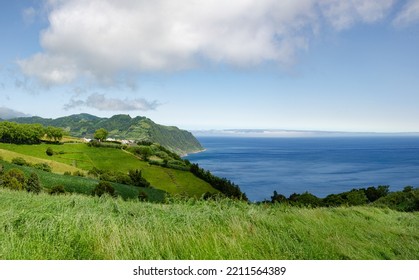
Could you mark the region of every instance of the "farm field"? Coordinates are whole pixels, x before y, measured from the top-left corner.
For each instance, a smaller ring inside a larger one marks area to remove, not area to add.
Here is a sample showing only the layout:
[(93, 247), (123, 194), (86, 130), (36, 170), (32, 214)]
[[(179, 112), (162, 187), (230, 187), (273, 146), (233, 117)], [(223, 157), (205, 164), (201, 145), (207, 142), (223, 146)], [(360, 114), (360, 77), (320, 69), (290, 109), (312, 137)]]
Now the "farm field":
[[(62, 175), (44, 171), (25, 166), (20, 166), (19, 169), (23, 171), (26, 177), (28, 177), (30, 173), (36, 173), (40, 180), (41, 185), (45, 191), (49, 191), (53, 186), (63, 186), (65, 191), (71, 193), (76, 193), (88, 195), (91, 195), (93, 190), (98, 183), (97, 179), (83, 177)], [(140, 190), (146, 193), (150, 202), (162, 202), (165, 196), (165, 192), (161, 190), (148, 188), (143, 188), (115, 183), (111, 183), (121, 198), (126, 199), (137, 199)], [(5, 172), (17, 166), (0, 160), (1, 167), (2, 165)]]
[[(151, 184), (155, 188), (160, 189), (172, 194), (183, 194), (198, 197), (207, 192), (213, 193), (217, 192), (206, 182), (196, 177), (191, 173), (186, 171), (170, 169), (152, 165), (139, 159), (133, 155), (125, 151), (120, 149), (97, 147), (90, 147), (83, 143), (71, 143), (56, 145), (49, 144), (29, 145), (20, 145), (0, 143), (0, 156), (9, 161), (15, 157), (21, 157), (32, 163), (36, 163), (41, 161), (46, 162), (53, 167), (53, 171), (61, 174), (66, 171), (73, 172), (79, 170), (88, 171), (95, 167), (99, 169), (118, 171), (126, 173), (130, 170), (140, 169), (143, 175)], [(52, 157), (45, 154), (48, 147), (52, 148), (55, 153)]]

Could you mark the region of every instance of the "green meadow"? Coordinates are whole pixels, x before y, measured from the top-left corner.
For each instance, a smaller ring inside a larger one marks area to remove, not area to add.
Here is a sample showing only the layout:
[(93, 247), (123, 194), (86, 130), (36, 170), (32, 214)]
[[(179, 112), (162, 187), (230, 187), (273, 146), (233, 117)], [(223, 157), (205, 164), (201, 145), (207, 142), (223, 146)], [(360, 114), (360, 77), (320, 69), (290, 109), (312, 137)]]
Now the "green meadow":
[[(63, 175), (47, 172), (30, 167), (24, 166), (19, 166), (18, 169), (22, 170), (27, 178), (30, 173), (36, 173), (40, 180), (41, 185), (46, 193), (55, 186), (63, 186), (65, 191), (71, 193), (76, 193), (88, 195), (91, 195), (93, 190), (98, 183), (98, 180), (91, 178), (81, 177), (77, 176)], [(124, 199), (137, 199), (140, 190), (146, 193), (149, 201), (156, 202), (162, 202), (165, 196), (165, 192), (161, 190), (152, 188), (140, 188), (138, 187), (115, 183), (111, 183), (119, 196)], [(5, 172), (13, 168), (17, 168), (16, 165), (0, 160), (0, 164), (3, 168)]]
[[(191, 196), (199, 197), (206, 192), (214, 193), (218, 192), (210, 186), (210, 184), (198, 178), (188, 171), (177, 170), (153, 165), (139, 159), (131, 153), (121, 149), (98, 147), (90, 147), (83, 143), (69, 143), (56, 145), (52, 144), (24, 145), (20, 145), (0, 143), (0, 156), (9, 162), (12, 158), (21, 157), (31, 163), (46, 162), (53, 167), (53, 172), (62, 174), (67, 171), (72, 172), (79, 170), (90, 171), (93, 167), (100, 169), (118, 171), (126, 173), (130, 170), (140, 169), (144, 177), (154, 188), (162, 190), (172, 194), (184, 194)], [(48, 147), (52, 148), (56, 154), (49, 156), (45, 153)]]
[(274, 204), (251, 204), (227, 199), (216, 201), (173, 199), (164, 203), (154, 203), (117, 199), (106, 196), (102, 197), (90, 197), (77, 194), (57, 196), (53, 196), (43, 193), (36, 195), (4, 189), (0, 189), (0, 259), (125, 259), (298, 259), (419, 259), (419, 214), (399, 212), (383, 208), (366, 207), (304, 208)]

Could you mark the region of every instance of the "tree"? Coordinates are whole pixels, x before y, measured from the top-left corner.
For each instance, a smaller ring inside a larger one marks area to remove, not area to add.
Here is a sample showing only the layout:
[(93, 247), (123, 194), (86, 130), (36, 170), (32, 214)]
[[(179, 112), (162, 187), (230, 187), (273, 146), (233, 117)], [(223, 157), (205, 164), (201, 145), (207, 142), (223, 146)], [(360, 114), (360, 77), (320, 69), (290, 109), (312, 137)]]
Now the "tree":
[(145, 187), (150, 187), (150, 183), (144, 178), (143, 179), (141, 170), (129, 170), (129, 174), (128, 174), (134, 186), (142, 187), (147, 188)]
[(41, 186), (38, 175), (36, 173), (32, 172), (29, 177), (26, 181), (25, 187), (28, 192), (32, 192), (36, 194), (38, 194), (41, 190)]
[(281, 203), (286, 201), (287, 200), (285, 196), (281, 194), (277, 194), (279, 193), (275, 190), (274, 189), (273, 196), (271, 196), (271, 202), (274, 203), (276, 202)]
[(148, 159), (152, 154), (153, 153), (151, 148), (148, 146), (140, 146), (139, 148), (139, 152), (143, 159), (147, 161)]
[(101, 128), (97, 130), (96, 131), (94, 134), (94, 138), (100, 141), (102, 141), (106, 140), (106, 139), (108, 135), (108, 131), (106, 129), (102, 128)]
[(349, 192), (346, 193), (346, 197), (348, 205), (356, 206), (357, 205), (363, 205), (367, 203), (368, 201), (368, 199), (364, 191), (365, 190), (359, 189), (360, 190), (354, 189)]
[(365, 190), (365, 194), (367, 197), (369, 202), (373, 202), (377, 200), (381, 197), (386, 196), (389, 192), (389, 186), (378, 186), (378, 188), (373, 187), (369, 187)]
[(60, 141), (62, 139), (63, 135), (64, 134), (62, 129), (60, 128), (49, 126), (45, 129), (45, 133), (46, 137), (50, 140), (54, 140), (56, 142)]

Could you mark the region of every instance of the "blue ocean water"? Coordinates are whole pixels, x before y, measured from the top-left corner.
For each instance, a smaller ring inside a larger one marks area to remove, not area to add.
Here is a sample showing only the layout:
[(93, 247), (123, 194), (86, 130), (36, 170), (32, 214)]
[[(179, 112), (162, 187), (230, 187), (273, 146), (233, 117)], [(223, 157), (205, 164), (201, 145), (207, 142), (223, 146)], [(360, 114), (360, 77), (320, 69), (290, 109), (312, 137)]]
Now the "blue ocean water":
[(402, 190), (405, 186), (419, 186), (419, 137), (347, 137), (325, 138), (254, 138), (232, 137), (199, 137), (198, 139), (207, 151), (190, 155), (186, 158), (218, 176), (226, 178), (238, 184), (243, 192), (245, 192), (251, 201), (260, 201), (270, 198), (274, 190), (287, 196), (295, 192), (300, 193), (307, 191), (321, 198), (333, 193), (338, 193), (356, 188), (383, 185), (390, 185), (390, 191)]

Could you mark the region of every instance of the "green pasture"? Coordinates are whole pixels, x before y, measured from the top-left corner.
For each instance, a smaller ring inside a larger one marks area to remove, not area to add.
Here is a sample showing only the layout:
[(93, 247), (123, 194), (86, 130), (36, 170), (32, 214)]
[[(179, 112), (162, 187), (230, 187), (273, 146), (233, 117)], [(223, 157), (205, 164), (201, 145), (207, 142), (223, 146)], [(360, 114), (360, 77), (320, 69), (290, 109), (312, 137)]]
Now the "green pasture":
[[(9, 161), (14, 157), (21, 157), (30, 162), (40, 161), (47, 162), (53, 167), (53, 171), (59, 173), (63, 173), (67, 171), (73, 172), (80, 169), (88, 171), (95, 167), (99, 169), (119, 171), (127, 173), (131, 169), (137, 169), (141, 170), (144, 177), (150, 182), (153, 187), (163, 190), (172, 194), (183, 194), (198, 197), (207, 192), (213, 193), (217, 192), (210, 184), (196, 177), (191, 173), (187, 171), (183, 171), (155, 166), (140, 160), (132, 154), (126, 151), (119, 149), (99, 147), (90, 147), (86, 144), (82, 143), (53, 144), (25, 145), (20, 145), (0, 143), (0, 156)], [(52, 148), (56, 154), (49, 156), (45, 153), (48, 147)]]
[[(54, 186), (63, 186), (66, 192), (90, 195), (95, 187), (98, 183), (98, 180), (84, 177), (63, 175), (48, 172), (25, 166), (17, 166), (0, 160), (0, 164), (4, 167), (4, 172), (12, 168), (17, 168), (23, 171), (27, 178), (32, 171), (37, 174), (40, 180), (41, 185), (46, 192)], [(150, 201), (160, 202), (163, 201), (165, 195), (163, 191), (157, 189), (143, 188), (114, 183), (111, 183), (117, 192), (118, 195), (125, 199), (137, 199), (140, 190), (146, 193)]]

